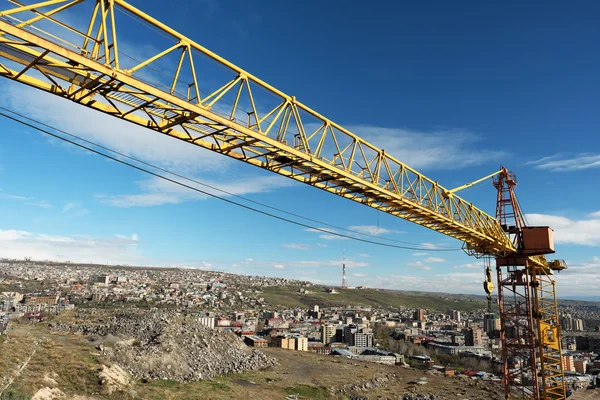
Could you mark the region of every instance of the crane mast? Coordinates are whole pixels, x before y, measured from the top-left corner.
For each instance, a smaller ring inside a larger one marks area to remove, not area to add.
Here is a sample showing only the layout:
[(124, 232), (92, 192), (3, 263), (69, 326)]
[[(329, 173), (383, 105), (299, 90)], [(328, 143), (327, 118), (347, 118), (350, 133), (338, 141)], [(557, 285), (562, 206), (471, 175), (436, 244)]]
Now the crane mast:
[[(496, 258), (503, 341), (504, 379), (507, 397), (565, 399), (553, 273), (567, 267), (562, 261), (547, 261), (544, 254), (553, 253), (531, 247), (531, 239), (544, 229), (527, 227), (514, 193), (516, 178), (505, 169), (479, 180), (493, 178), (498, 194), (496, 217), (490, 216), (455, 193), (475, 183), (449, 190), (321, 114), (165, 25), (122, 0), (49, 0), (25, 4), (13, 0), (14, 7), (0, 11), (0, 76), (35, 88), (121, 119), (171, 137), (285, 176), (409, 221), (462, 241), (467, 254)], [(142, 60), (134, 59), (121, 51), (132, 32), (139, 34), (138, 28), (150, 28), (142, 37), (152, 43), (147, 35), (160, 33), (158, 43), (166, 43), (164, 50)], [(215, 74), (202, 62), (221, 67), (228, 77)], [(151, 80), (145, 73), (150, 69), (161, 72), (161, 81)], [(486, 274), (485, 290), (491, 298), (491, 268)], [(220, 82), (214, 88), (205, 87), (205, 81)], [(120, 22), (123, 14), (138, 22)], [(122, 32), (118, 27), (126, 24), (129, 28)]]
[(563, 366), (561, 356), (560, 329), (554, 282), (549, 275), (554, 270), (559, 271), (567, 267), (563, 261), (554, 261), (546, 268), (530, 262), (528, 256), (535, 255), (540, 256), (554, 252), (551, 230), (547, 227), (528, 227), (514, 190), (517, 185), (515, 174), (502, 168), (500, 173), (493, 177), (493, 183), (497, 191), (496, 217), (502, 228), (511, 239), (517, 251), (508, 255), (496, 257), (496, 262), (498, 289), (498, 304), (500, 312), (503, 366), (503, 381), (506, 393), (517, 399), (535, 399), (539, 398), (548, 399), (561, 399), (566, 397)]

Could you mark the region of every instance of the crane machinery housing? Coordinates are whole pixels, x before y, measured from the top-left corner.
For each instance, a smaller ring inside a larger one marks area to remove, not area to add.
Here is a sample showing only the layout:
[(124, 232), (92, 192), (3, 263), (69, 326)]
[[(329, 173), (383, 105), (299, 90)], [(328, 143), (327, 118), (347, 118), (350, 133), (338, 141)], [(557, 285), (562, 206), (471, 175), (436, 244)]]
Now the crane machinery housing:
[[(493, 288), (490, 259), (495, 258), (501, 326), (504, 372), (503, 377), (507, 398), (530, 399), (565, 399), (565, 389), (553, 272), (566, 268), (564, 261), (546, 261), (545, 254), (554, 253), (551, 228), (546, 227), (528, 227), (515, 195), (516, 177), (504, 168), (480, 180), (492, 178), (498, 193), (495, 218), (455, 194), (473, 183), (449, 191), (389, 154), (303, 104), (122, 0), (49, 0), (24, 3), (16, 0), (8, 0), (11, 6), (0, 11), (0, 76), (22, 83), (160, 133), (282, 175), (404, 219), (462, 241), (467, 254), (488, 259), (484, 287), (490, 297)], [(131, 48), (136, 39), (165, 49), (147, 57), (134, 57), (122, 50)]]

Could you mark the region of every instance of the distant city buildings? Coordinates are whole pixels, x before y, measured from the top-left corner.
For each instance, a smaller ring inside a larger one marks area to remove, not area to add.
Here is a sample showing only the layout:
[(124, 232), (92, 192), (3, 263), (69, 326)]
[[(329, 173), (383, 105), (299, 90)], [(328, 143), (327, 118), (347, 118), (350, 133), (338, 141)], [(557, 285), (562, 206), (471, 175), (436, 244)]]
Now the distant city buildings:
[(414, 314), (413, 319), (416, 321), (425, 321), (425, 311), (422, 309), (416, 309), (414, 312)]
[(456, 310), (452, 310), (451, 315), (452, 320), (457, 321), (461, 321), (461, 312)]
[(466, 330), (465, 339), (465, 346), (479, 347), (483, 347), (484, 342), (483, 341), (483, 333), (482, 329), (478, 328), (470, 328)]
[(484, 332), (488, 333), (488, 334), (496, 331), (500, 331), (501, 327), (501, 321), (498, 315), (497, 315), (493, 313), (486, 313), (484, 316), (483, 326)]
[(325, 324), (321, 326), (321, 342), (324, 344), (329, 344), (333, 341), (335, 341), (337, 327), (335, 325)]
[[(500, 318), (483, 307), (472, 311), (419, 309), (400, 306), (394, 308), (357, 305), (329, 307), (316, 305), (292, 307), (276, 306), (265, 301), (269, 286), (296, 286), (295, 293), (306, 301), (309, 292), (332, 293), (334, 288), (312, 287), (309, 282), (265, 277), (253, 277), (190, 269), (135, 268), (65, 265), (58, 268), (37, 263), (0, 263), (0, 279), (8, 280), (2, 271), (10, 271), (10, 284), (17, 288), (19, 284), (37, 289), (0, 293), (0, 322), (9, 320), (4, 316), (30, 318), (32, 322), (48, 315), (81, 306), (89, 307), (131, 304), (137, 306), (162, 308), (193, 315), (205, 328), (233, 332), (250, 347), (274, 346), (292, 351), (303, 351), (393, 365), (404, 364), (403, 355), (392, 353), (380, 347), (389, 341), (377, 342), (374, 333), (389, 332), (394, 339), (417, 345), (430, 352), (498, 361), (501, 356)], [(600, 314), (591, 307), (561, 307), (560, 323), (563, 333), (564, 364), (568, 373), (564, 378), (572, 388), (585, 386), (589, 372), (600, 367), (600, 360), (592, 350), (600, 352), (600, 335), (593, 332), (594, 322), (600, 320)], [(519, 337), (520, 332), (509, 326), (505, 332), (507, 337)], [(448, 375), (454, 372), (448, 367)]]

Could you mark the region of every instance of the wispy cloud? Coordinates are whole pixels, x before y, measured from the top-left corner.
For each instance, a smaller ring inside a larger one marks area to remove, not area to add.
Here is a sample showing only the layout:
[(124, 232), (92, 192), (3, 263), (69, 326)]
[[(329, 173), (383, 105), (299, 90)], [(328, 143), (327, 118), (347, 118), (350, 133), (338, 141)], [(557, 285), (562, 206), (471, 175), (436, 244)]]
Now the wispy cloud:
[(475, 262), (473, 263), (469, 263), (457, 265), (453, 266), (454, 269), (480, 269), (484, 267), (484, 263), (482, 262)]
[(62, 214), (69, 217), (77, 217), (85, 215), (89, 213), (89, 210), (85, 209), (79, 202), (67, 202), (63, 208), (62, 207), (61, 214)]
[[(271, 261), (247, 259), (247, 260), (235, 262), (234, 265), (240, 267), (249, 268), (262, 267), (266, 266), (268, 267), (280, 269), (284, 268), (289, 269), (293, 268), (304, 269), (332, 268), (333, 267), (341, 269), (343, 262), (342, 260), (329, 260), (325, 259), (321, 260), (287, 260), (283, 261), (281, 260)], [(350, 260), (346, 260), (345, 263), (347, 268), (360, 268), (369, 266), (369, 263), (360, 261)]]
[(527, 214), (526, 217), (532, 226), (551, 226), (554, 230), (554, 239), (555, 243), (565, 243), (590, 246), (600, 246), (600, 213), (594, 212), (585, 219), (576, 220), (561, 216), (541, 214)]
[(309, 249), (308, 245), (299, 243), (285, 243), (287, 244), (283, 244), (283, 247), (292, 249), (303, 250), (307, 250)]
[(4, 193), (0, 193), (0, 198), (2, 199), (13, 200), (23, 202), (28, 205), (41, 208), (49, 209), (54, 207), (52, 204), (45, 200), (36, 199), (32, 197), (23, 196)]
[[(178, 204), (187, 201), (205, 200), (211, 196), (194, 191), (189, 188), (155, 177), (138, 182), (141, 193), (112, 195), (98, 195), (102, 202), (118, 207), (126, 208), (131, 207), (147, 207), (168, 204)], [(231, 182), (223, 181), (215, 182), (204, 179), (204, 183), (220, 189), (229, 193), (227, 194), (204, 187), (200, 187), (201, 190), (223, 197), (234, 195), (245, 195), (255, 193), (267, 192), (292, 185), (293, 181), (274, 175), (267, 176), (254, 176)], [(175, 179), (189, 186), (199, 186), (181, 179)]]
[(414, 262), (406, 263), (406, 266), (417, 270), (431, 270), (432, 268), (421, 261), (418, 261)]
[[(349, 238), (337, 235), (338, 231), (334, 229), (328, 228), (326, 228), (322, 227), (324, 228), (315, 229), (311, 228), (307, 228), (306, 231), (311, 232), (320, 233), (319, 237), (324, 240), (348, 240)], [(324, 232), (322, 231), (329, 232), (329, 234)]]
[(416, 257), (425, 256), (426, 256), (430, 253), (424, 252), (416, 252), (418, 253), (413, 253), (412, 256)]
[(526, 164), (534, 166), (534, 168), (539, 169), (548, 170), (554, 172), (565, 172), (581, 170), (600, 167), (600, 154), (594, 153), (584, 153), (574, 154), (561, 153), (546, 157), (545, 157), (527, 162)]
[(26, 203), (28, 204), (37, 207), (48, 209), (54, 207), (50, 203), (45, 200), (39, 200), (37, 201), (33, 201)]
[(438, 257), (429, 257), (422, 260), (426, 263), (436, 263), (445, 262), (446, 260), (442, 258)]
[(117, 234), (114, 236), (120, 239), (130, 240), (136, 242), (139, 240), (139, 237), (137, 233), (134, 233), (130, 236), (119, 234)]
[(357, 233), (373, 235), (377, 236), (382, 235), (389, 233), (393, 232), (392, 231), (388, 229), (376, 226), (370, 225), (354, 225), (356, 226), (352, 226), (348, 227), (349, 230), (357, 232)]
[(457, 129), (430, 132), (426, 132), (403, 129), (387, 128), (368, 126), (348, 126), (350, 130), (381, 148), (385, 149), (386, 153), (392, 155), (415, 169), (456, 169), (483, 164), (499, 160), (506, 155), (503, 151), (484, 149), (481, 137), (468, 131)]
[(16, 200), (25, 201), (30, 199), (27, 197), (15, 195), (0, 193), (0, 198), (12, 200)]
[[(150, 130), (85, 107), (74, 106), (72, 102), (44, 92), (18, 84), (6, 81), (2, 83), (3, 98), (0, 103), (19, 109), (30, 116), (49, 124), (81, 136), (87, 139), (121, 152), (149, 162), (156, 163), (165, 168), (174, 169), (187, 174), (202, 171), (221, 171), (231, 164), (231, 160), (221, 155), (157, 133)], [(172, 156), (177, 153), (177, 157)]]
[[(482, 295), (481, 283), (484, 275), (479, 271), (474, 272), (461, 272), (432, 274), (428, 273), (417, 274), (409, 273), (398, 275), (383, 275), (366, 277), (361, 279), (362, 283), (370, 287), (383, 288), (399, 290), (420, 290), (432, 292), (461, 293)], [(563, 297), (574, 295), (597, 295), (597, 289), (600, 284), (600, 257), (577, 265), (569, 263), (570, 267), (555, 278), (560, 288), (559, 296)], [(571, 269), (571, 264), (575, 265), (575, 269)]]
[(148, 263), (152, 261), (141, 255), (133, 245), (137, 242), (132, 237), (126, 238), (109, 238), (67, 235), (51, 235), (24, 231), (10, 230), (0, 231), (0, 253), (3, 257), (12, 258), (30, 257), (43, 260), (67, 260), (79, 262), (91, 262), (128, 263), (133, 264)]

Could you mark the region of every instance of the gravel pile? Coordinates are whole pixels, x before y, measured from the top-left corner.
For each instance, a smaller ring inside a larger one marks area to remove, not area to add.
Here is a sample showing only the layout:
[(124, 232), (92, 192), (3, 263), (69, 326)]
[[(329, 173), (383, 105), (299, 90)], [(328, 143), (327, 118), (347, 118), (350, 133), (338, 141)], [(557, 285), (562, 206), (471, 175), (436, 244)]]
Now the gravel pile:
[(441, 400), (444, 398), (433, 394), (423, 393), (419, 394), (415, 393), (412, 393), (408, 394), (404, 394), (402, 398), (404, 400)]
[(86, 313), (79, 313), (74, 324), (56, 323), (49, 327), (55, 331), (105, 336), (112, 335), (127, 338), (111, 345), (103, 345), (97, 346), (106, 357), (137, 377), (151, 379), (168, 379), (182, 382), (209, 379), (216, 375), (267, 368), (276, 365), (276, 360), (257, 350), (250, 350), (239, 337), (232, 333), (213, 330), (199, 324), (194, 317), (173, 312), (156, 310), (149, 311), (133, 310), (119, 311), (107, 321), (86, 324)]

